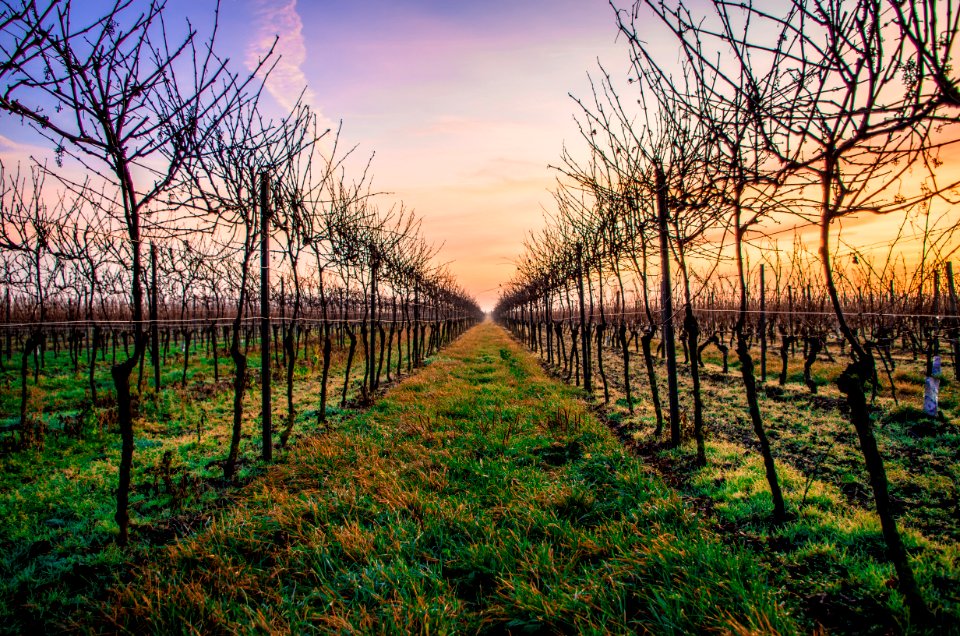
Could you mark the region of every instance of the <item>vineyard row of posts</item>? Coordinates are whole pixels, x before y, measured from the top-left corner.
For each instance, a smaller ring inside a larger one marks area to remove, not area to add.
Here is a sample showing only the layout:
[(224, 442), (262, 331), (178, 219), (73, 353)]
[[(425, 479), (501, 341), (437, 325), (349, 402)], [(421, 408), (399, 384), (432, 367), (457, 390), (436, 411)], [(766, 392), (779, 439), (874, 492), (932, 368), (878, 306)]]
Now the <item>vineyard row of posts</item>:
[[(641, 298), (620, 286), (626, 271), (598, 270), (585, 266), (561, 286), (535, 297), (512, 298), (509, 306), (503, 305), (497, 315), (516, 332), (519, 338), (551, 364), (562, 364), (563, 376), (580, 386), (582, 375), (589, 390), (593, 390), (593, 378), (600, 375), (605, 403), (610, 401), (608, 381), (602, 365), (603, 346), (617, 350), (624, 363), (623, 385), (631, 413), (633, 404), (629, 367), (631, 355), (643, 355), (645, 367), (666, 357), (664, 342), (656, 337), (665, 318), (658, 298)], [(874, 395), (886, 388), (897, 405), (897, 387), (891, 375), (896, 369), (895, 346), (912, 361), (922, 360), (928, 376), (932, 375), (936, 356), (948, 355), (956, 376), (960, 355), (960, 320), (953, 263), (929, 266), (931, 283), (926, 294), (912, 290), (897, 291), (892, 280), (881, 288), (861, 290), (854, 296), (842, 292), (842, 305), (851, 327), (877, 355), (886, 385), (876, 375), (870, 384)], [(757, 375), (762, 383), (774, 376), (781, 386), (787, 383), (789, 363), (800, 352), (804, 370), (803, 381), (811, 393), (817, 393), (817, 384), (811, 377), (811, 368), (821, 356), (834, 363), (834, 351), (846, 356), (847, 343), (829, 306), (826, 291), (809, 283), (796, 292), (791, 284), (771, 290), (765, 285), (767, 265), (761, 263), (749, 292), (753, 309), (749, 309), (744, 332), (749, 350), (759, 350)], [(721, 354), (723, 373), (729, 372), (729, 352), (736, 347), (738, 300), (723, 286), (707, 280), (691, 305), (697, 324), (696, 356), (702, 368), (703, 351), (712, 346)], [(691, 362), (688, 325), (675, 313), (671, 316), (686, 365)], [(588, 333), (587, 348), (598, 347), (597, 355), (580, 356), (579, 349), (582, 332)], [(579, 278), (584, 281), (583, 323), (580, 318)], [(653, 399), (658, 423), (662, 426), (662, 410), (658, 396)], [(674, 288), (672, 306), (682, 306), (684, 301)], [(769, 368), (771, 353), (779, 359), (779, 369)], [(648, 281), (652, 289), (659, 287), (656, 280)], [(574, 341), (568, 353), (565, 340)]]
[[(698, 464), (706, 463), (699, 353), (711, 341), (736, 352), (751, 424), (763, 459), (777, 523), (789, 518), (759, 404), (754, 340), (764, 349), (778, 333), (784, 353), (800, 338), (809, 364), (830, 341), (849, 362), (836, 381), (859, 441), (887, 548), (911, 616), (921, 623), (931, 616), (917, 585), (891, 506), (885, 466), (875, 437), (868, 396), (878, 388), (877, 357), (889, 371), (892, 339), (905, 336), (914, 352), (933, 356), (944, 329), (951, 344), (956, 341), (956, 293), (946, 261), (956, 248), (954, 226), (939, 228), (937, 206), (951, 206), (958, 182), (943, 160), (960, 139), (960, 97), (951, 61), (956, 45), (960, 12), (953, 2), (848, 1), (767, 3), (715, 0), (699, 12), (682, 3), (639, 0), (629, 9), (615, 9), (621, 38), (629, 44), (629, 70), (624, 79), (601, 67), (588, 99), (574, 97), (580, 133), (588, 151), (585, 159), (565, 149), (558, 166), (557, 211), (543, 232), (531, 235), (518, 272), (494, 313), (538, 350), (545, 335), (548, 360), (561, 360), (591, 392), (596, 370), (608, 395), (601, 353), (609, 331), (622, 356), (629, 403), (629, 342), (641, 345), (660, 428), (663, 424), (651, 350), (655, 334), (662, 342), (666, 371), (670, 444), (681, 444), (676, 330), (689, 363)], [(901, 218), (899, 240), (917, 247), (917, 259), (896, 258), (896, 238), (880, 262), (855, 248), (843, 258), (835, 247), (839, 225), (871, 214)], [(818, 242), (812, 259), (797, 239), (789, 266), (771, 228), (776, 223), (814, 230)], [(755, 253), (778, 275), (773, 307), (757, 307), (767, 288), (748, 267), (748, 256)], [(950, 289), (947, 320), (941, 320), (941, 272), (945, 272)], [(916, 216), (925, 220), (915, 244), (903, 235)], [(654, 28), (675, 46), (655, 45)], [(635, 299), (630, 312), (626, 296), (632, 287)]]
[[(278, 58), (271, 47), (248, 73), (239, 73), (216, 49), (217, 8), (212, 32), (204, 39), (190, 23), (171, 20), (163, 2), (118, 0), (93, 15), (74, 2), (19, 0), (0, 10), (0, 111), (46, 139), (54, 150), (54, 165), (36, 160), (30, 167), (6, 167), (0, 176), (0, 259), (7, 363), (15, 346), (20, 353), (21, 401), (15, 428), (23, 445), (44, 425), (27, 411), (28, 366), (33, 354), (33, 382), (38, 381), (48, 355), (70, 354), (76, 372), (85, 356), (89, 377), (89, 407), (113, 403), (121, 440), (116, 515), (119, 544), (127, 544), (136, 405), (144, 387), (144, 367), (150, 352), (153, 387), (159, 391), (163, 356), (171, 340), (183, 348), (184, 382), (192, 346), (198, 338), (211, 349), (217, 377), (220, 346), (233, 362), (233, 424), (228, 456), (222, 461), (226, 481), (236, 472), (245, 390), (250, 386), (249, 345), (260, 348), (262, 459), (272, 458), (271, 352), (282, 352), (288, 406), (284, 442), (294, 424), (292, 379), (299, 351), (317, 345), (323, 360), (318, 419), (326, 416), (327, 382), (333, 343), (348, 349), (341, 404), (346, 403), (358, 340), (364, 361), (359, 400), (367, 401), (394, 367), (399, 374), (405, 355), (408, 372), (482, 316), (479, 308), (444, 269), (431, 264), (436, 251), (422, 239), (419, 220), (400, 204), (382, 211), (370, 183), (370, 161), (356, 170), (348, 166), (355, 149), (343, 150), (339, 130), (324, 129), (309, 106), (300, 101), (278, 121), (265, 115), (260, 96)], [(105, 397), (95, 377), (99, 359), (108, 365), (114, 391)]]

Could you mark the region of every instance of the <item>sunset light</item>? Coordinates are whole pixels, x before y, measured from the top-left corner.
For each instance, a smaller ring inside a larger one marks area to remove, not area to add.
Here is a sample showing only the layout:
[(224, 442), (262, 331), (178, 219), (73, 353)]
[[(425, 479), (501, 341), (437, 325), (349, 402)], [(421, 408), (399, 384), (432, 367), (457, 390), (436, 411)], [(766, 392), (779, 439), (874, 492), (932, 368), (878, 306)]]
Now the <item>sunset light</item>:
[(960, 301), (955, 266), (960, 255), (960, 0), (0, 0), (0, 633), (289, 634), (960, 634)]

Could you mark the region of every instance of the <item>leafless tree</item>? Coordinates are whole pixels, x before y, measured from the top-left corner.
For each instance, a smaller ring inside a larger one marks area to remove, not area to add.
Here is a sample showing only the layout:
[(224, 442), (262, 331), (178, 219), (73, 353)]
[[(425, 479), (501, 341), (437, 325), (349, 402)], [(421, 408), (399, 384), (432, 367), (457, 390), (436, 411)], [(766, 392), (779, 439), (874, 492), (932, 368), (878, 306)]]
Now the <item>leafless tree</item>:
[[(55, 146), (58, 160), (67, 155), (118, 189), (128, 254), (123, 263), (130, 271), (129, 307), (134, 330), (134, 353), (110, 370), (116, 387), (122, 444), (116, 518), (119, 528), (118, 543), (125, 544), (128, 538), (128, 501), (133, 450), (130, 375), (147, 347), (143, 331), (142, 242), (143, 221), (149, 205), (167, 192), (183, 168), (196, 159), (197, 150), (216, 128), (209, 121), (213, 112), (228, 112), (227, 104), (235, 105), (242, 99), (245, 82), (229, 74), (225, 62), (215, 55), (213, 45), (216, 30), (205, 40), (190, 26), (176, 39), (164, 18), (164, 3), (151, 1), (141, 8), (128, 0), (118, 0), (97, 17), (84, 23), (76, 14), (68, 0), (41, 11), (28, 2), (17, 17), (6, 24), (3, 33), (14, 54), (5, 72), (7, 84), (0, 98), (0, 108), (25, 121)], [(61, 174), (61, 181), (69, 187), (71, 183)]]
[[(780, 523), (786, 519), (786, 510), (772, 454), (760, 413), (753, 362), (746, 332), (747, 306), (747, 279), (743, 253), (744, 237), (772, 208), (770, 193), (778, 182), (770, 175), (764, 145), (765, 125), (753, 105), (759, 98), (759, 91), (773, 91), (779, 70), (776, 56), (762, 75), (745, 65), (748, 57), (741, 48), (726, 52), (744, 61), (737, 76), (736, 69), (727, 77), (736, 83), (731, 86), (717, 78), (717, 70), (705, 63), (695, 22), (683, 6), (670, 7), (648, 2), (644, 20), (651, 12), (682, 44), (685, 80), (682, 90), (673, 84), (671, 77), (638, 34), (638, 5), (629, 19), (626, 12), (618, 12), (619, 29), (630, 41), (636, 67), (660, 87), (656, 94), (661, 95), (661, 109), (698, 121), (709, 141), (709, 156), (703, 157), (702, 190), (710, 191), (706, 196), (721, 214), (727, 214), (734, 239), (734, 255), (738, 274), (740, 303), (736, 321), (737, 350), (751, 421), (759, 442), (774, 505), (774, 519)], [(722, 12), (719, 17), (727, 32), (732, 34), (735, 22)], [(741, 41), (731, 36), (732, 43)]]
[(58, 249), (55, 243), (58, 225), (68, 216), (70, 205), (62, 195), (51, 205), (44, 195), (44, 172), (37, 167), (30, 168), (28, 175), (17, 171), (9, 175), (0, 162), (0, 247), (11, 255), (13, 278), (10, 283), (18, 283), (25, 298), (29, 298), (31, 325), (21, 355), (21, 382), (20, 431), (22, 444), (32, 433), (31, 421), (27, 417), (27, 388), (28, 362), (31, 355), (35, 355), (34, 382), (38, 381), (39, 368), (45, 353), (45, 335), (43, 329), (47, 319), (49, 287), (62, 268), (62, 262), (55, 256)]
[[(866, 389), (876, 378), (875, 357), (848, 319), (839, 291), (831, 247), (832, 230), (836, 222), (853, 215), (901, 213), (917, 203), (945, 195), (954, 184), (938, 180), (939, 151), (956, 141), (957, 90), (948, 61), (957, 36), (958, 12), (951, 2), (902, 3), (859, 0), (846, 3), (822, 1), (792, 3), (772, 9), (749, 3), (715, 0), (715, 13), (721, 20), (708, 22), (693, 18), (680, 4), (670, 12), (684, 51), (717, 78), (718, 85), (746, 102), (743, 110), (761, 124), (752, 126), (757, 146), (779, 164), (777, 178), (794, 189), (793, 207), (804, 209), (820, 226), (819, 257), (828, 298), (852, 360), (837, 382), (850, 408), (850, 418), (859, 438), (889, 554), (898, 574), (899, 586), (915, 619), (922, 622), (930, 616), (917, 586), (891, 509), (885, 467), (876, 443), (866, 401)], [(779, 69), (775, 77), (766, 76), (759, 64), (773, 57)], [(929, 176), (919, 189), (910, 183), (918, 171)], [(724, 49), (728, 55), (715, 56), (716, 48)], [(717, 61), (733, 59), (731, 66)]]
[(97, 353), (103, 343), (103, 332), (98, 320), (98, 301), (103, 302), (103, 282), (109, 279), (114, 269), (109, 257), (109, 245), (113, 242), (114, 230), (109, 216), (103, 212), (104, 205), (112, 205), (113, 201), (105, 201), (104, 192), (85, 187), (81, 203), (71, 217), (58, 227), (60, 251), (71, 265), (79, 282), (82, 297), (80, 302), (86, 324), (83, 331), (89, 331), (88, 362), (88, 382), (91, 402), (95, 404), (98, 399), (98, 387), (96, 379)]

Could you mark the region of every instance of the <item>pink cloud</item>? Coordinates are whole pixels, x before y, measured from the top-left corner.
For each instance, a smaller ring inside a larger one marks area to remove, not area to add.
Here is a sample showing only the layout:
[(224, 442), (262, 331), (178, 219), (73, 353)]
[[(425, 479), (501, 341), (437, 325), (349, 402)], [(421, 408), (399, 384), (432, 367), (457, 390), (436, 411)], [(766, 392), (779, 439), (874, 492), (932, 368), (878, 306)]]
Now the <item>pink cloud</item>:
[(308, 86), (307, 78), (303, 68), (307, 58), (307, 50), (303, 30), (303, 23), (297, 9), (297, 0), (256, 0), (254, 6), (255, 19), (259, 26), (247, 48), (247, 64), (251, 71), (277, 41), (274, 49), (275, 63), (266, 80), (267, 92), (285, 109), (290, 110), (303, 91), (304, 101), (316, 110), (315, 94)]

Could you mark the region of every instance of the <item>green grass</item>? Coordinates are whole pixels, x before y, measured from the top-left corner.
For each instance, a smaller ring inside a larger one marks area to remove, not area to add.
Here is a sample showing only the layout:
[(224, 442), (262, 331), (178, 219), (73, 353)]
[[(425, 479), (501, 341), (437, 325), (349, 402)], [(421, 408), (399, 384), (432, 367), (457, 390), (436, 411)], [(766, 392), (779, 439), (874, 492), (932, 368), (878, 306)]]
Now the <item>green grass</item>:
[[(698, 469), (693, 462), (693, 414), (688, 366), (680, 364), (680, 405), (685, 412), (681, 449), (668, 449), (652, 436), (655, 422), (642, 357), (632, 357), (635, 414), (629, 414), (623, 399), (620, 356), (608, 353), (604, 360), (608, 378), (616, 380), (611, 392), (611, 403), (600, 408), (605, 418), (635, 440), (642, 455), (684, 496), (697, 503), (725, 540), (752, 551), (800, 608), (799, 614), (811, 628), (818, 623), (835, 633), (924, 633), (924, 628), (911, 623), (885, 549), (857, 436), (843, 412), (843, 399), (833, 383), (843, 367), (840, 355), (835, 363), (820, 358), (811, 370), (820, 390), (813, 396), (802, 382), (802, 361), (792, 358), (786, 387), (778, 386), (779, 361), (768, 363), (768, 380), (761, 393), (760, 407), (788, 508), (794, 519), (779, 528), (771, 524), (772, 500), (746, 406), (739, 369), (722, 374), (719, 355), (704, 351), (703, 390), (708, 466)], [(900, 355), (894, 376), (901, 404), (894, 404), (885, 375), (880, 371), (881, 389), (873, 405), (876, 437), (885, 461), (893, 504), (924, 598), (939, 618), (930, 633), (960, 633), (960, 506), (960, 431), (952, 367), (941, 383), (941, 418), (928, 418), (918, 407), (922, 399), (923, 365)], [(597, 379), (596, 400), (602, 400), (602, 390)], [(665, 387), (661, 385), (661, 398), (666, 404)]]
[[(708, 445), (708, 467), (693, 472), (688, 487), (690, 494), (711, 499), (716, 519), (737, 541), (753, 548), (772, 571), (782, 572), (787, 589), (801, 601), (805, 613), (824, 624), (829, 630), (852, 633), (888, 633), (892, 627), (899, 631), (910, 627), (901, 596), (896, 592), (894, 567), (885, 560), (885, 545), (876, 516), (868, 510), (850, 506), (840, 489), (821, 481), (812, 481), (788, 464), (780, 464), (779, 477), (795, 519), (781, 527), (772, 526), (768, 520), (771, 503), (761, 460), (758, 454), (746, 454), (734, 444), (717, 442)], [(955, 629), (960, 607), (960, 550), (955, 543), (938, 543), (907, 527), (903, 538), (913, 558), (917, 576), (929, 604), (940, 614), (938, 631)]]
[[(139, 561), (156, 548), (202, 527), (218, 509), (232, 505), (239, 486), (262, 474), (259, 432), (259, 389), (255, 385), (244, 395), (244, 419), (236, 484), (223, 484), (221, 461), (228, 451), (232, 416), (232, 362), (220, 357), (220, 384), (214, 384), (212, 360), (199, 345), (191, 353), (186, 385), (181, 387), (182, 354), (172, 353), (166, 360), (159, 394), (152, 387), (152, 370), (147, 364), (134, 427), (135, 445), (130, 502), (132, 543), (123, 551), (114, 546), (118, 528), (113, 520), (120, 448), (108, 361), (98, 361), (97, 377), (100, 400), (88, 415), (79, 438), (69, 437), (62, 432), (62, 419), (77, 414), (88, 395), (86, 356), (82, 357), (78, 374), (64, 351), (56, 356), (49, 347), (36, 384), (31, 357), (28, 387), (28, 413), (47, 422), (47, 433), (42, 444), (28, 449), (17, 449), (17, 433), (0, 434), (0, 592), (0, 633), (59, 631), (74, 613), (89, 613), (131, 562)], [(301, 357), (295, 372), (296, 441), (316, 429), (319, 371)], [(19, 423), (19, 370), (13, 368), (16, 357), (0, 373), (0, 417), (4, 424)], [(286, 421), (286, 405), (282, 382), (274, 382), (275, 441)], [(331, 403), (342, 385), (343, 352), (335, 351), (330, 389)], [(357, 412), (328, 405), (328, 421), (334, 423)], [(259, 355), (252, 349), (248, 357), (256, 375), (259, 371)]]
[(137, 632), (230, 631), (255, 624), (268, 631), (476, 632), (483, 631), (600, 633), (729, 631), (796, 632), (792, 608), (754, 557), (722, 544), (671, 490), (632, 457), (584, 409), (576, 391), (551, 380), (496, 327), (487, 323), (466, 335), (417, 376), (400, 385), (366, 413), (343, 421), (335, 430), (309, 439), (243, 492), (243, 505), (225, 514), (192, 539), (170, 547), (136, 569), (131, 583), (117, 588), (109, 614), (118, 625)]
[[(839, 396), (831, 383), (840, 367), (820, 360), (813, 368), (820, 395), (809, 396), (794, 359), (787, 388), (768, 387), (761, 402), (792, 520), (781, 527), (769, 524), (770, 497), (746, 417), (735, 359), (726, 377), (709, 354), (704, 375), (708, 466), (693, 467), (689, 427), (682, 447), (672, 451), (649, 443), (653, 424), (641, 358), (633, 357), (635, 414), (628, 414), (614, 355), (605, 362), (612, 387), (611, 406), (601, 409), (578, 390), (546, 377), (534, 359), (494, 325), (485, 324), (443, 351), (366, 411), (337, 408), (344, 353), (336, 352), (327, 427), (316, 428), (318, 369), (307, 355), (295, 371), (297, 442), (268, 467), (259, 462), (257, 387), (246, 393), (239, 486), (222, 484), (220, 464), (229, 440), (232, 364), (221, 357), (221, 383), (214, 386), (211, 360), (199, 349), (192, 354), (187, 385), (179, 387), (181, 357), (169, 357), (160, 394), (147, 387), (140, 399), (132, 497), (132, 545), (116, 548), (113, 512), (119, 445), (107, 401), (93, 409), (80, 440), (55, 432), (63, 418), (77, 412), (86, 391), (85, 361), (76, 376), (64, 357), (48, 356), (38, 387), (30, 380), (29, 412), (46, 420), (49, 430), (43, 449), (14, 450), (7, 442), (0, 463), (0, 632), (98, 631), (171, 632), (365, 632), (806, 633), (824, 627), (832, 633), (923, 633), (909, 622), (880, 534), (854, 434), (837, 409)], [(916, 409), (918, 370), (904, 360), (895, 375), (902, 401), (896, 408), (885, 391), (877, 401), (877, 431), (906, 543), (926, 600), (940, 615), (933, 632), (950, 633), (960, 622), (960, 568), (956, 516), (960, 437), (952, 420), (957, 408), (956, 383), (943, 382), (942, 404), (947, 420), (928, 419)], [(18, 377), (10, 367), (0, 375), (0, 418), (14, 424), (19, 406)], [(639, 457), (625, 449), (594, 416), (598, 413), (642, 442)], [(277, 383), (275, 423), (285, 421), (285, 401)], [(689, 377), (682, 376), (681, 404), (689, 409)], [(109, 393), (107, 363), (99, 369), (100, 388)]]

